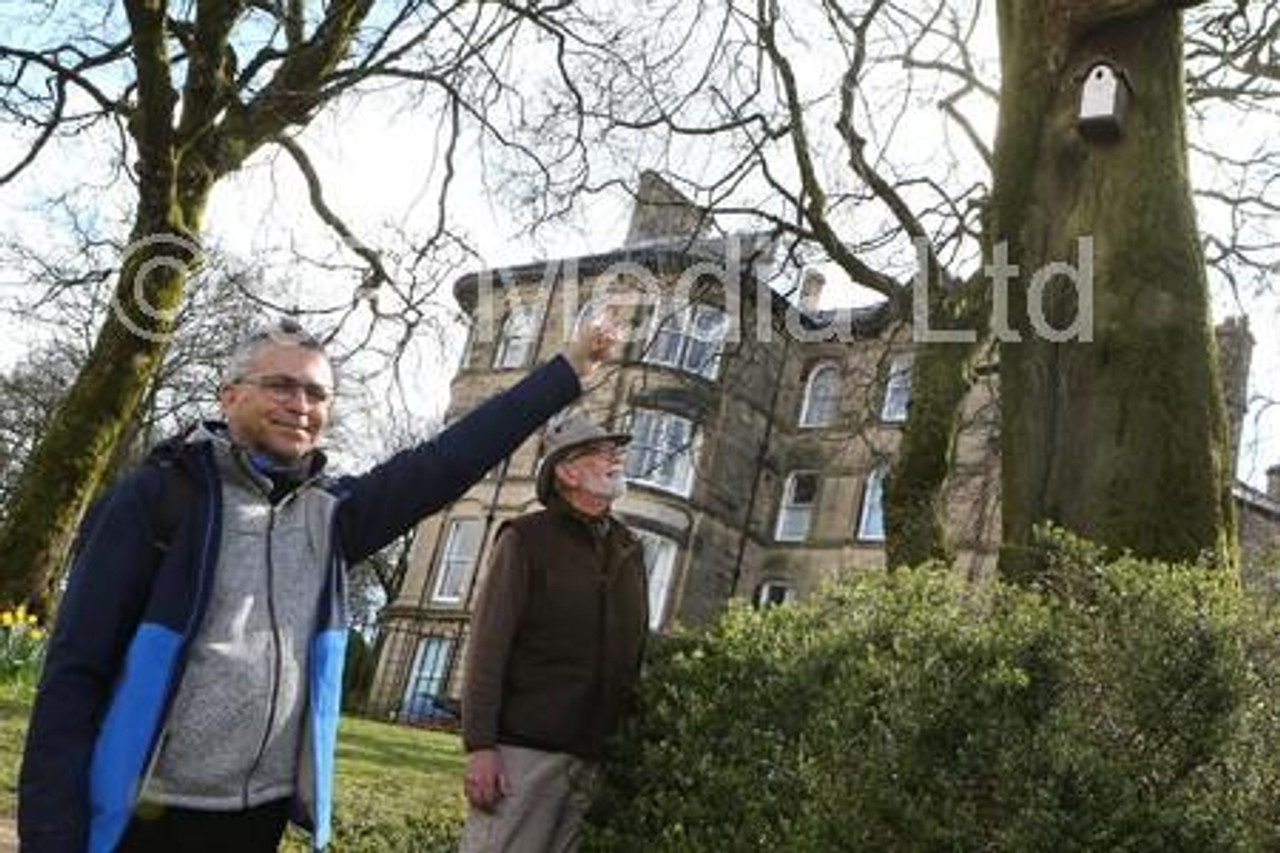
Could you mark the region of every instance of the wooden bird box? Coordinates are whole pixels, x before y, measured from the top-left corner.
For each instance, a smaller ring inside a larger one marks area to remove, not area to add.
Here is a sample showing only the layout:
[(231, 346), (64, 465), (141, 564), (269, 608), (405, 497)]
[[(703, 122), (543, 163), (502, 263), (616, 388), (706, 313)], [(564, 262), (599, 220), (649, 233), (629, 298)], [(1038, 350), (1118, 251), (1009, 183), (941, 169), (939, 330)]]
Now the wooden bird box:
[(1081, 84), (1078, 120), (1078, 129), (1082, 136), (1092, 141), (1114, 141), (1121, 138), (1132, 95), (1132, 87), (1125, 71), (1106, 62), (1099, 62), (1090, 67)]

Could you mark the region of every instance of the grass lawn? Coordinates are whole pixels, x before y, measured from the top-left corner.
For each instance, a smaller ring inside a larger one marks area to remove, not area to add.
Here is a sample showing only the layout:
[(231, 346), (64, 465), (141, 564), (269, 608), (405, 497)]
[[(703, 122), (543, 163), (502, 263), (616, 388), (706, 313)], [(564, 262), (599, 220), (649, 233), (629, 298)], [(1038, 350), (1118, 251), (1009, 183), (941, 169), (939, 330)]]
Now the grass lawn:
[[(334, 810), (338, 832), (332, 849), (337, 853), (347, 850), (386, 849), (377, 839), (385, 839), (384, 829), (401, 826), (408, 820), (428, 819), (446, 825), (460, 820), (464, 807), (460, 783), (464, 761), (458, 736), (351, 718), (344, 718), (340, 727)], [(11, 819), (15, 812), (18, 773), (31, 696), (30, 687), (0, 685), (0, 815)], [(291, 838), (287, 850), (302, 850), (296, 839)], [(365, 840), (352, 842), (356, 835)]]
[(0, 816), (11, 818), (15, 815), (18, 775), (32, 692), (30, 686), (0, 683)]
[(339, 736), (335, 812), (339, 814), (361, 814), (376, 813), (390, 818), (411, 817), (427, 812), (462, 816), (465, 807), (461, 782), (464, 760), (460, 739), (456, 735), (428, 731), (353, 718), (343, 718)]

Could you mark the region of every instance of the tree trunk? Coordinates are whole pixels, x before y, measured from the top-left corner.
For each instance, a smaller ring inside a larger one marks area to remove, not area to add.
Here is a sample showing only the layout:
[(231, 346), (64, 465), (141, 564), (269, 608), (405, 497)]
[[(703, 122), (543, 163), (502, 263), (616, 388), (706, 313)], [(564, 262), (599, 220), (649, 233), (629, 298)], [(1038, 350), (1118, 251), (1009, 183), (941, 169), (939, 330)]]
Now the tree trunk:
[[(1034, 526), (1050, 521), (1111, 548), (1164, 559), (1193, 559), (1206, 554), (1225, 567), (1235, 562), (1228, 443), (1210, 319), (1205, 271), (1187, 172), (1179, 5), (1168, 0), (1058, 0), (1042, 3), (1002, 0), (999, 7), (1003, 81), (992, 205), (987, 223), (988, 257), (1004, 242), (1018, 274), (1010, 283), (1009, 325), (1023, 340), (1001, 346), (1003, 545), (1000, 570), (1012, 579), (1033, 580), (1043, 569), (1032, 540)], [(1089, 141), (1076, 129), (1079, 94), (1085, 73), (1102, 59), (1124, 70), (1133, 90), (1120, 139)], [(1036, 322), (1040, 309), (1051, 328), (1066, 329), (1084, 305), (1074, 284), (1056, 275), (1038, 300), (1033, 278), (1054, 263), (1074, 264), (1087, 292), (1088, 248), (1078, 238), (1092, 238), (1092, 341), (1053, 342)]]
[[(886, 541), (886, 564), (889, 569), (918, 565), (930, 560), (950, 561), (954, 555), (945, 527), (946, 507), (943, 500), (943, 488), (954, 461), (955, 440), (959, 429), (964, 399), (972, 387), (972, 366), (985, 326), (986, 301), (973, 290), (974, 281), (961, 288), (944, 288), (931, 281), (929, 285), (929, 327), (937, 332), (970, 336), (971, 340), (925, 343), (917, 348), (912, 368), (910, 412), (885, 491)], [(923, 330), (916, 326), (914, 333), (919, 336)]]
[[(36, 612), (45, 612), (54, 592), (58, 568), (87, 504), (95, 492), (121, 435), (134, 417), (135, 410), (162, 356), (167, 337), (164, 322), (153, 320), (133, 330), (121, 319), (118, 307), (106, 319), (89, 359), (26, 465), (4, 528), (0, 529), (0, 553), (4, 554), (4, 569), (0, 574), (0, 601), (26, 600)], [(175, 268), (151, 275), (146, 288), (150, 305), (162, 312), (178, 303), (186, 276)], [(138, 273), (136, 263), (122, 269), (115, 305), (131, 298), (132, 280)]]

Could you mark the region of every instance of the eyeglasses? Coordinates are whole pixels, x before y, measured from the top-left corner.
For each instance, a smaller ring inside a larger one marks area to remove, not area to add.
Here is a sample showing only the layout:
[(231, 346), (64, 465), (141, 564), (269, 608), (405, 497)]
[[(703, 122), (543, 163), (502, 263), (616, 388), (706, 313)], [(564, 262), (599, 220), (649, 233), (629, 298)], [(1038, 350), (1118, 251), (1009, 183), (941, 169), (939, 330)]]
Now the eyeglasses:
[(237, 378), (232, 384), (247, 384), (261, 388), (277, 400), (282, 402), (294, 399), (300, 391), (310, 404), (317, 405), (329, 402), (333, 395), (333, 389), (318, 383), (302, 381), (284, 374), (269, 374), (258, 376), (249, 375)]

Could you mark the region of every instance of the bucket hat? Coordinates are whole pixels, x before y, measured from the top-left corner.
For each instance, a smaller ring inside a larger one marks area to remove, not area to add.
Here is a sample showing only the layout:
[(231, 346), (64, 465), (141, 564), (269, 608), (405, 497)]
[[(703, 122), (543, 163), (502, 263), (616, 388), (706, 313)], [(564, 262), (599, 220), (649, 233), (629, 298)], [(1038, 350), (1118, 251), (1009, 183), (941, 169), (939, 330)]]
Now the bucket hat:
[(575, 411), (564, 416), (547, 427), (543, 442), (543, 455), (538, 466), (536, 476), (536, 495), (543, 504), (547, 504), (553, 491), (555, 466), (575, 450), (592, 444), (608, 442), (621, 446), (630, 443), (632, 435), (622, 432), (610, 432), (589, 420), (584, 413)]

